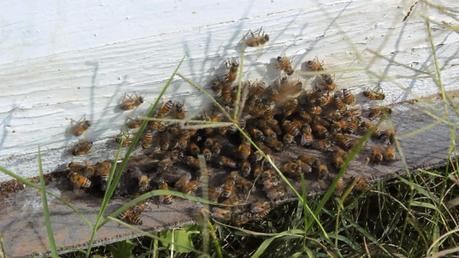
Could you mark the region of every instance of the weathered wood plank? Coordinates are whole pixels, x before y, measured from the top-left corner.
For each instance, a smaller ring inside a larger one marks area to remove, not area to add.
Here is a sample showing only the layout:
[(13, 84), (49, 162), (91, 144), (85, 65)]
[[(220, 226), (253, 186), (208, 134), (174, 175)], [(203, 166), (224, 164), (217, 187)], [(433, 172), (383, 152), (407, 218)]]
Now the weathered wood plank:
[[(368, 154), (368, 146), (350, 166), (344, 178), (348, 180), (355, 176), (361, 176), (374, 180), (391, 177), (396, 173), (403, 173), (405, 169), (428, 168), (440, 166), (445, 163), (450, 142), (450, 129), (457, 130), (443, 123), (436, 123), (437, 120), (426, 114), (426, 110), (440, 117), (444, 115), (443, 104), (438, 99), (431, 103), (423, 102), (415, 104), (406, 103), (394, 105), (392, 119), (397, 129), (400, 139), (401, 149), (406, 159), (407, 166), (400, 160), (393, 163), (380, 165), (369, 165), (364, 161)], [(0, 202), (0, 231), (3, 235), (7, 255), (13, 257), (28, 255), (32, 253), (41, 254), (46, 251), (47, 239), (42, 217), (39, 194), (30, 188), (11, 195)], [(89, 237), (91, 231), (75, 214), (56, 200), (50, 200), (51, 218), (55, 232), (58, 247), (62, 250), (70, 250), (76, 248), (82, 248)], [(150, 231), (156, 231), (181, 225), (192, 223), (192, 211), (197, 205), (187, 201), (176, 200), (173, 205), (152, 205), (143, 215), (144, 224), (139, 228)], [(77, 197), (70, 191), (62, 188), (62, 183), (50, 183), (48, 188), (68, 200), (82, 210), (89, 220), (94, 221), (98, 210), (100, 200), (89, 195), (85, 195)], [(137, 236), (137, 233), (114, 223), (108, 223), (97, 236), (96, 244), (100, 245)], [(312, 178), (307, 178), (307, 183), (310, 195), (326, 190)], [(280, 160), (289, 159), (290, 156), (307, 151), (302, 148), (293, 148), (283, 152), (281, 157), (275, 159)], [(110, 205), (108, 210), (112, 211), (121, 205), (124, 199), (116, 198)], [(450, 121), (454, 123), (458, 122), (457, 116), (450, 113)], [(252, 198), (257, 199), (259, 195), (255, 192)], [(22, 243), (30, 243), (25, 247)], [(459, 103), (456, 99), (455, 103)]]
[[(127, 117), (133, 113), (120, 112), (115, 108), (124, 92), (137, 92), (145, 96), (147, 103), (152, 102), (164, 81), (184, 54), (188, 57), (180, 72), (200, 83), (205, 83), (225, 58), (238, 56), (237, 47), (239, 40), (246, 31), (263, 26), (272, 38), (264, 48), (251, 50), (246, 53), (246, 78), (252, 79), (260, 77), (269, 82), (278, 78), (272, 59), (282, 54), (293, 56), (296, 67), (300, 67), (300, 63), (317, 55), (324, 60), (330, 69), (336, 69), (337, 83), (356, 92), (367, 87), (381, 87), (388, 96), (385, 104), (433, 94), (437, 91), (428, 72), (432, 71), (430, 50), (426, 40), (424, 21), (414, 14), (405, 24), (401, 22), (403, 14), (396, 1), (362, 1), (353, 1), (318, 3), (311, 1), (300, 7), (291, 1), (281, 8), (277, 3), (260, 10), (258, 4), (248, 8), (250, 14), (245, 14), (236, 3), (234, 8), (224, 9), (231, 1), (226, 2), (220, 7), (231, 14), (221, 16), (227, 22), (215, 23), (221, 9), (209, 20), (210, 26), (197, 21), (186, 25), (186, 29), (154, 28), (146, 31), (145, 37), (138, 39), (139, 31), (131, 33), (124, 42), (96, 47), (106, 41), (91, 41), (85, 46), (94, 48), (75, 51), (76, 45), (71, 45), (67, 50), (60, 41), (56, 51), (75, 50), (43, 57), (40, 53), (49, 53), (49, 46), (41, 45), (35, 59), (3, 57), (17, 62), (0, 64), (0, 79), (3, 89), (0, 93), (0, 164), (23, 176), (36, 176), (36, 147), (42, 146), (44, 169), (49, 172), (55, 170), (57, 166), (74, 159), (64, 151), (78, 140), (64, 133), (71, 119), (77, 120), (84, 116), (92, 121), (93, 125), (85, 136), (96, 142), (91, 159), (105, 159), (113, 154), (113, 149), (107, 149), (107, 140), (118, 133)], [(446, 89), (456, 89), (459, 81), (458, 35), (434, 24), (434, 36)], [(195, 110), (207, 101), (181, 81), (176, 80), (168, 96), (185, 100), (191, 110)], [(368, 70), (386, 78), (382, 79), (361, 70), (345, 70), (350, 68), (361, 69), (369, 65), (375, 55), (367, 50), (377, 51), (391, 61), (376, 58)], [(77, 41), (79, 27), (72, 27), (64, 34), (67, 41)], [(447, 17), (419, 7), (415, 14), (425, 13), (434, 15), (440, 21), (448, 21)], [(150, 12), (145, 11), (134, 24), (141, 23)], [(394, 62), (399, 62), (421, 71), (416, 72)], [(98, 32), (105, 30), (104, 22), (96, 20), (100, 26)], [(343, 30), (353, 43), (345, 42)], [(145, 104), (134, 113), (139, 113), (146, 109)], [(78, 9), (71, 17), (79, 16), (82, 11)], [(0, 174), (0, 181), (8, 180), (6, 176)], [(209, 5), (202, 10), (212, 9), (216, 6)], [(178, 18), (174, 16), (169, 23), (174, 23)], [(452, 1), (445, 1), (446, 5), (454, 5)], [(6, 56), (9, 51), (2, 51)]]

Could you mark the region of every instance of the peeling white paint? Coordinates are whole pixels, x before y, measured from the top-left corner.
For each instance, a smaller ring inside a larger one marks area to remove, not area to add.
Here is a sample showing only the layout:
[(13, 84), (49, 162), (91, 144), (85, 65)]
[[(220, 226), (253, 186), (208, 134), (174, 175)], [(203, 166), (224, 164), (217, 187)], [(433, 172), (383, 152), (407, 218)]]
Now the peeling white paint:
[[(436, 93), (437, 89), (428, 73), (417, 73), (398, 64), (403, 64), (420, 70), (433, 71), (431, 52), (426, 38), (425, 25), (419, 14), (426, 9), (420, 4), (406, 23), (400, 22), (410, 3), (392, 0), (324, 1), (268, 1), (156, 1), (154, 5), (123, 0), (108, 1), (82, 1), (62, 2), (44, 1), (37, 5), (25, 5), (30, 1), (2, 1), (8, 11), (0, 20), (0, 81), (0, 164), (24, 176), (36, 176), (36, 150), (41, 145), (44, 167), (48, 172), (73, 158), (65, 151), (79, 139), (65, 133), (71, 121), (86, 116), (93, 124), (84, 137), (97, 141), (91, 159), (106, 159), (114, 153), (106, 148), (108, 140), (117, 134), (131, 112), (120, 112), (116, 107), (124, 92), (136, 92), (145, 96), (146, 101), (136, 113), (141, 113), (154, 98), (183, 55), (187, 57), (179, 72), (199, 83), (205, 83), (226, 58), (238, 56), (238, 43), (245, 32), (262, 26), (272, 39), (263, 48), (247, 49), (245, 62), (247, 78), (262, 78), (268, 81), (276, 80), (278, 75), (273, 65), (273, 58), (284, 54), (292, 56), (298, 70), (301, 63), (316, 56), (324, 60), (328, 68), (335, 71), (337, 83), (356, 92), (367, 87), (381, 87), (387, 95), (386, 104)], [(459, 35), (434, 24), (434, 37), (446, 89), (456, 89), (459, 82)], [(206, 102), (189, 86), (177, 79), (166, 95), (186, 100), (186, 105), (192, 110)], [(371, 62), (374, 54), (368, 50), (377, 51), (391, 62), (378, 58)], [(450, 21), (445, 16), (429, 11), (439, 21)], [(458, 5), (455, 0), (443, 1), (446, 6)], [(368, 70), (375, 74), (370, 75), (362, 69), (372, 62)], [(386, 77), (382, 81), (374, 75)], [(0, 181), (8, 178), (0, 174)]]

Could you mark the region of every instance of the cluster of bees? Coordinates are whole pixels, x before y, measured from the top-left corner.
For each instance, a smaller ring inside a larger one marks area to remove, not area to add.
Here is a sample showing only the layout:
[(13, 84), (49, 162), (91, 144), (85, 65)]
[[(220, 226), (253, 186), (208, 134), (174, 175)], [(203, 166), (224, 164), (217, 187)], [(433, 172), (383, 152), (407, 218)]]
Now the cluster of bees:
[[(376, 127), (375, 119), (390, 115), (390, 108), (375, 106), (364, 112), (355, 105), (356, 97), (347, 89), (338, 89), (335, 81), (317, 58), (304, 63), (302, 69), (311, 75), (312, 89), (305, 90), (303, 81), (293, 78), (295, 72), (290, 58), (278, 56), (276, 60), (281, 77), (269, 85), (260, 80), (244, 81), (238, 95), (237, 81), (239, 64), (233, 60), (229, 60), (224, 74), (217, 75), (210, 85), (216, 100), (231, 115), (235, 110), (235, 103), (239, 103), (236, 125), (227, 126), (198, 128), (183, 124), (169, 123), (159, 120), (165, 118), (184, 119), (188, 117), (184, 103), (171, 100), (164, 101), (153, 117), (158, 119), (149, 121), (140, 143), (144, 154), (150, 161), (149, 170), (131, 166), (125, 172), (119, 186), (118, 193), (127, 196), (155, 189), (172, 189), (187, 193), (207, 196), (211, 200), (225, 205), (212, 207), (209, 213), (214, 218), (229, 221), (237, 225), (265, 217), (275, 203), (288, 197), (291, 193), (270, 164), (266, 162), (265, 155), (273, 156), (293, 146), (300, 146), (322, 154), (314, 155), (306, 152), (276, 164), (289, 179), (298, 181), (302, 178), (325, 181), (330, 181), (343, 165), (349, 150), (356, 145), (360, 136), (372, 130), (375, 144), (367, 155), (367, 162), (374, 164), (394, 161), (396, 156), (393, 144), (395, 133), (393, 128), (382, 130)], [(75, 189), (94, 189), (104, 190), (112, 162), (108, 160), (94, 164), (83, 162), (68, 163), (69, 179)], [(241, 41), (248, 47), (259, 47), (269, 41), (269, 36), (261, 29), (248, 33)], [(127, 130), (117, 136), (116, 141), (126, 146), (132, 143), (133, 131), (140, 127), (142, 120), (131, 117), (126, 124)], [(142, 224), (140, 217), (145, 208), (144, 202), (122, 213), (121, 219), (133, 224)], [(199, 119), (212, 122), (230, 122), (223, 112), (214, 106), (200, 115)], [(140, 95), (125, 95), (119, 106), (124, 111), (134, 110), (145, 101)], [(75, 156), (89, 153), (92, 143), (83, 141), (77, 144), (72, 151)], [(80, 121), (72, 126), (74, 136), (81, 136), (90, 126), (90, 121)], [(370, 100), (381, 100), (385, 98), (384, 92), (365, 89), (363, 96)], [(164, 204), (172, 204), (173, 197), (165, 194), (155, 201)], [(209, 173), (200, 173), (202, 163), (199, 158), (202, 154)], [(242, 128), (259, 149), (255, 148), (238, 129)], [(203, 176), (208, 177), (210, 185), (204, 187), (200, 182)], [(338, 192), (345, 186), (341, 179), (337, 184)]]

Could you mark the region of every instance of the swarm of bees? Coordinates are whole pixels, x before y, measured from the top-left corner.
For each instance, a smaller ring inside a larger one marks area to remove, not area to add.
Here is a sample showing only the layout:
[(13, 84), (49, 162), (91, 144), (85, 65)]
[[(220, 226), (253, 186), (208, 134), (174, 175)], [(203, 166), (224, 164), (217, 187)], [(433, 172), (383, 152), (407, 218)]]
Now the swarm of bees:
[[(238, 101), (236, 82), (240, 65), (232, 59), (226, 63), (226, 71), (211, 82), (211, 88), (217, 101), (229, 113), (235, 112), (235, 103), (242, 103), (235, 126), (206, 127), (198, 129), (160, 121), (165, 118), (184, 119), (188, 115), (184, 103), (171, 100), (164, 101), (148, 123), (139, 145), (152, 165), (147, 170), (129, 166), (117, 190), (118, 194), (127, 196), (155, 189), (167, 190), (172, 189), (188, 194), (202, 195), (205, 188), (210, 200), (225, 205), (212, 207), (208, 212), (213, 218), (230, 221), (238, 226), (253, 220), (265, 218), (275, 203), (291, 196), (290, 190), (266, 159), (266, 155), (271, 156), (284, 175), (297, 183), (303, 178), (325, 185), (334, 179), (337, 171), (343, 167), (348, 153), (358, 142), (361, 135), (372, 132), (372, 145), (366, 159), (370, 165), (391, 162), (397, 159), (394, 146), (395, 132), (393, 128), (377, 129), (375, 120), (391, 114), (390, 108), (375, 106), (366, 112), (355, 106), (356, 96), (348, 89), (338, 87), (333, 76), (326, 72), (324, 64), (317, 58), (305, 62), (302, 67), (305, 71), (315, 73), (311, 89), (306, 90), (305, 81), (293, 77), (295, 72), (290, 59), (284, 55), (276, 58), (281, 77), (272, 83), (256, 80), (243, 82), (241, 97)], [(103, 190), (113, 162), (107, 160), (96, 164), (72, 162), (68, 164), (69, 180), (76, 189), (96, 188)], [(259, 47), (269, 41), (269, 36), (261, 29), (248, 33), (241, 41), (248, 47)], [(217, 107), (211, 107), (196, 118), (212, 122), (231, 122)], [(120, 218), (131, 224), (142, 224), (140, 217), (146, 206), (140, 204), (124, 212)], [(126, 95), (120, 104), (121, 110), (130, 111), (143, 103), (144, 99), (138, 95)], [(305, 150), (287, 160), (280, 160), (275, 157), (291, 148), (301, 148)], [(126, 147), (132, 143), (132, 133), (124, 130), (115, 140)], [(381, 91), (365, 90), (362, 95), (370, 100), (382, 100), (386, 96)], [(89, 151), (91, 142), (81, 142), (74, 148), (73, 155), (82, 155)], [(127, 130), (135, 130), (140, 127), (141, 120), (133, 118), (126, 122)], [(173, 203), (173, 195), (163, 195), (155, 201), (167, 205)], [(205, 159), (209, 173), (205, 175), (200, 174), (200, 154)], [(203, 188), (199, 183), (202, 176), (209, 176), (210, 186)], [(346, 184), (341, 178), (337, 183), (337, 193), (342, 192)], [(80, 128), (89, 127), (89, 123), (81, 122)], [(263, 193), (262, 197), (253, 197), (254, 192)], [(359, 186), (366, 184), (359, 181)]]

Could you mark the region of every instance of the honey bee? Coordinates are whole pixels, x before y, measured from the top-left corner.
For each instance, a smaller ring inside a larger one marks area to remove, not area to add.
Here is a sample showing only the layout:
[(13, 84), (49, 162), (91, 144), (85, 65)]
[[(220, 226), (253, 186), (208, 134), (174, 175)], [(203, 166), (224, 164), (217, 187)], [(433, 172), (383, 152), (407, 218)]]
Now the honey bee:
[(227, 65), (228, 69), (229, 68), (227, 73), (225, 77), (225, 82), (227, 83), (231, 83), (235, 81), (237, 77), (238, 70), (239, 64), (234, 60), (229, 60), (226, 65)]
[(352, 105), (355, 101), (355, 97), (354, 96), (350, 91), (351, 90), (345, 89), (343, 89), (342, 92), (342, 99), (344, 103), (348, 105)]
[(84, 121), (79, 121), (74, 124), (71, 129), (72, 134), (75, 136), (79, 136), (83, 134), (91, 125), (90, 121), (86, 120), (82, 120)]
[(163, 122), (159, 121), (153, 121), (149, 122), (149, 129), (154, 130), (152, 131), (164, 132), (166, 130), (166, 126)]
[(150, 131), (146, 131), (142, 138), (142, 148), (145, 149), (146, 149), (152, 146), (153, 141), (154, 137), (153, 136), (153, 132)]
[(235, 186), (240, 189), (244, 189), (242, 190), (247, 191), (252, 187), (252, 182), (249, 180), (240, 175), (238, 171), (232, 171), (229, 176), (233, 178), (235, 182)]
[(231, 222), (236, 226), (240, 226), (249, 223), (252, 219), (252, 214), (247, 212), (240, 212), (236, 213), (233, 213), (232, 215)]
[(234, 194), (236, 186), (235, 188), (235, 186), (236, 184), (234, 176), (230, 174), (230, 175), (227, 176), (223, 185), (223, 190), (220, 196), (221, 197), (226, 199), (227, 198)]
[(336, 88), (336, 84), (331, 76), (332, 75), (326, 74), (322, 74), (320, 78), (320, 86), (324, 89), (322, 90), (329, 91), (334, 91)]
[(92, 147), (93, 143), (89, 141), (85, 140), (78, 142), (72, 149), (72, 155), (76, 156), (88, 154), (90, 150)]
[(238, 155), (241, 160), (247, 160), (251, 153), (251, 144), (249, 142), (245, 141), (238, 146)]
[(233, 103), (233, 87), (231, 83), (226, 82), (222, 85), (221, 90), (221, 92), (220, 96), (218, 96), (223, 104), (227, 105), (231, 105), (229, 104)]
[(284, 104), (287, 101), (294, 98), (298, 97), (303, 92), (302, 83), (300, 80), (290, 80), (286, 77), (282, 77), (280, 81), (278, 89), (272, 90), (271, 96), (270, 96), (275, 105), (280, 106)]
[(200, 164), (198, 159), (193, 156), (185, 156), (184, 161), (185, 164), (190, 167), (194, 169), (198, 169), (200, 168)]
[(332, 104), (333, 102), (333, 96), (328, 92), (326, 92), (326, 93), (319, 97), (316, 101), (319, 106), (328, 106)]
[(138, 177), (138, 182), (139, 192), (143, 193), (144, 192), (148, 191), (150, 188), (150, 184), (151, 178), (146, 175), (143, 174)]
[(116, 142), (124, 147), (126, 147), (132, 144), (133, 138), (133, 136), (126, 131), (123, 131), (118, 134), (115, 140)]
[(183, 103), (175, 103), (174, 108), (174, 112), (176, 120), (177, 119), (185, 119), (187, 111), (186, 110)]
[(282, 172), (287, 175), (293, 178), (299, 178), (302, 171), (302, 170), (298, 163), (293, 161), (288, 161), (282, 165)]
[(319, 140), (314, 140), (312, 144), (311, 143), (311, 148), (324, 152), (329, 151), (331, 149), (332, 145), (330, 141), (326, 139), (317, 139)]
[(122, 213), (119, 218), (124, 221), (130, 224), (138, 225), (142, 225), (143, 222), (142, 221), (140, 218), (141, 213), (145, 210), (146, 206), (145, 203), (141, 203), (136, 205), (135, 206), (130, 208)]
[(283, 128), (285, 133), (290, 135), (294, 137), (300, 134), (300, 130), (301, 128), (303, 123), (299, 120), (295, 120), (291, 121), (287, 120), (284, 120), (282, 124), (282, 128)]
[(279, 69), (283, 71), (288, 75), (292, 75), (294, 71), (292, 66), (291, 61), (289, 58), (285, 57), (278, 56), (277, 59), (278, 64), (277, 65)]
[(260, 129), (256, 128), (250, 128), (249, 130), (249, 134), (250, 134), (253, 140), (258, 141), (263, 141), (265, 140), (265, 136), (263, 132)]
[(368, 117), (371, 119), (384, 116), (385, 115), (389, 115), (393, 112), (392, 111), (390, 108), (386, 107), (378, 106), (374, 106), (376, 107), (371, 107), (370, 110)]
[(171, 112), (174, 107), (174, 102), (171, 100), (169, 100), (162, 104), (162, 105), (158, 111), (156, 115), (156, 117), (160, 118), (164, 118), (165, 117)]
[(191, 155), (196, 156), (200, 154), (201, 152), (201, 151), (198, 145), (192, 142), (188, 145), (188, 149)]
[(107, 183), (111, 168), (111, 165), (112, 167), (111, 161), (107, 160), (103, 161), (96, 164), (96, 173), (105, 183), (106, 181)]
[(235, 161), (228, 157), (224, 156), (220, 156), (219, 160), (218, 161), (218, 165), (221, 167), (225, 167), (233, 169), (236, 169), (237, 167), (237, 163)]
[(340, 95), (336, 95), (336, 93), (333, 98), (333, 103), (336, 109), (342, 111), (346, 108), (346, 104), (342, 99)]
[(312, 168), (310, 164), (309, 166), (309, 163), (306, 163), (300, 160), (297, 160), (296, 162), (298, 165), (300, 169), (303, 174), (308, 174), (312, 172)]
[(322, 71), (324, 70), (323, 63), (319, 61), (320, 60), (316, 57), (312, 60), (306, 61), (304, 66), (306, 71), (310, 71), (315, 72)]
[(364, 134), (371, 130), (375, 131), (376, 130), (376, 126), (370, 122), (363, 120), (362, 120), (359, 125), (358, 131), (360, 134)]
[(211, 214), (213, 218), (221, 220), (225, 220), (226, 221), (230, 220), (231, 216), (231, 210), (217, 207), (213, 207), (212, 210)]
[(279, 185), (279, 186), (268, 189), (269, 188), (264, 188), (263, 190), (265, 191), (267, 198), (274, 202), (284, 199), (287, 193), (283, 187)]
[[(171, 204), (173, 202), (173, 198), (172, 195), (168, 194), (164, 194), (166, 195), (160, 195), (159, 198), (159, 202), (163, 204)], [(169, 187), (167, 183), (164, 179), (161, 178), (159, 181), (159, 189), (164, 190), (169, 190)]]
[(322, 108), (319, 106), (313, 105), (315, 106), (312, 106), (308, 107), (307, 111), (312, 115), (318, 116), (319, 115), (322, 113)]
[(329, 175), (329, 171), (327, 165), (320, 160), (318, 159), (316, 159), (313, 164), (312, 167), (313, 170), (316, 174), (319, 179), (321, 179), (325, 178)]
[(380, 131), (378, 131), (375, 135), (376, 138), (381, 139), (385, 141), (387, 141), (392, 144), (395, 140), (395, 129), (393, 128), (388, 128), (388, 129)]
[(263, 45), (267, 42), (269, 41), (269, 35), (263, 32), (263, 30), (261, 26), (257, 31), (254, 32), (250, 31), (244, 36), (243, 41), (247, 47), (255, 47)]
[(195, 180), (192, 180), (187, 183), (181, 188), (179, 190), (184, 193), (189, 195), (194, 193), (199, 187), (199, 181)]
[(214, 201), (214, 202), (218, 201), (218, 197), (220, 196), (222, 191), (223, 191), (222, 187), (209, 187), (208, 190), (208, 196), (209, 200)]
[(312, 133), (318, 138), (322, 139), (328, 137), (329, 133), (326, 127), (323, 125), (319, 123), (314, 123), (312, 126)]
[(371, 100), (383, 100), (385, 98), (385, 94), (382, 92), (367, 89), (362, 92), (363, 96)]
[(331, 163), (336, 169), (340, 169), (344, 164), (344, 161), (346, 156), (346, 152), (338, 147), (334, 149), (334, 150), (331, 154)]
[(72, 172), (76, 172), (89, 178), (95, 175), (96, 171), (96, 167), (88, 162), (83, 163), (77, 162), (70, 162), (67, 166), (68, 169)]
[(251, 165), (249, 161), (245, 160), (241, 163), (241, 172), (244, 177), (248, 177), (250, 175), (251, 171)]
[(254, 99), (261, 96), (265, 93), (266, 89), (266, 84), (262, 81), (258, 81), (258, 80), (252, 83), (249, 83), (248, 87), (249, 87), (249, 95), (251, 99)]
[(345, 187), (345, 183), (342, 177), (338, 179), (335, 186), (336, 187), (335, 190), (335, 195), (340, 196), (343, 192)]
[(267, 216), (271, 210), (271, 206), (269, 202), (265, 201), (258, 201), (251, 204), (250, 212), (255, 216), (255, 218), (259, 219), (263, 218)]
[(357, 176), (359, 177), (354, 178), (354, 180), (353, 184), (355, 189), (359, 191), (365, 191), (369, 189), (370, 188), (369, 184), (365, 178), (361, 176)]
[(394, 146), (392, 145), (388, 145), (384, 150), (384, 160), (387, 161), (394, 161), (396, 158), (396, 150)]
[(131, 110), (137, 107), (143, 103), (144, 101), (143, 97), (136, 94), (130, 95), (125, 94), (122, 100), (121, 99), (120, 108), (123, 110)]
[(68, 175), (68, 177), (71, 183), (73, 184), (74, 188), (88, 188), (91, 186), (91, 182), (87, 177), (83, 176), (76, 172), (70, 172)]
[(298, 156), (298, 160), (300, 160), (302, 162), (311, 166), (317, 159), (318, 158), (314, 156), (309, 154), (302, 154)]
[(160, 162), (159, 160), (158, 167), (161, 172), (162, 171), (166, 171), (172, 167), (174, 163), (174, 162), (171, 158), (165, 157), (167, 158), (163, 158)]
[(276, 138), (267, 138), (265, 144), (266, 142), (266, 147), (267, 145), (270, 149), (271, 148), (277, 152), (279, 152), (283, 150), (284, 144)]
[(210, 161), (211, 160), (213, 155), (212, 152), (209, 148), (205, 148), (203, 149), (202, 150), (202, 155), (203, 155), (205, 160), (208, 161)]
[(370, 156), (367, 160), (372, 163), (376, 164), (377, 163), (381, 163), (383, 161), (384, 157), (382, 148), (378, 146), (375, 146), (371, 148), (371, 151)]
[(334, 138), (334, 139), (338, 146), (339, 146), (345, 150), (349, 150), (350, 149), (357, 144), (357, 140), (348, 135), (340, 134), (336, 134)]
[(171, 138), (170, 134), (166, 133), (162, 133), (160, 137), (156, 137), (158, 138), (158, 144), (160, 148), (161, 151), (165, 151), (169, 150), (172, 146), (171, 145)]
[(140, 127), (142, 123), (142, 120), (137, 118), (128, 118), (126, 122), (127, 127), (130, 129), (136, 129)]

